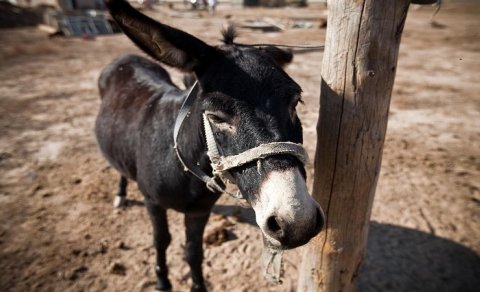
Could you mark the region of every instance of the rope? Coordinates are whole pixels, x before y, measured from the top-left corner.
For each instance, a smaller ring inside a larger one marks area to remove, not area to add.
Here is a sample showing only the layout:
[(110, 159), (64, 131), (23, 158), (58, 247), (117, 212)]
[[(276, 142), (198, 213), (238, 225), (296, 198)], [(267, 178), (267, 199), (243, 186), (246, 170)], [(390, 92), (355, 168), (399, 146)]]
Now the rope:
[(260, 46), (258, 47), (267, 46), (271, 46), (280, 47), (291, 48), (310, 49), (324, 49), (325, 47), (325, 45), (290, 45), (284, 44), (286, 45), (278, 44), (253, 44), (250, 46)]
[(305, 150), (301, 144), (290, 142), (274, 142), (262, 144), (254, 148), (249, 149), (239, 154), (225, 157), (212, 157), (211, 160), (217, 160), (218, 162), (212, 164), (214, 171), (221, 173), (257, 160), (260, 160), (275, 155), (290, 155), (296, 157), (305, 165), (308, 160), (308, 156)]
[(314, 49), (323, 50), (325, 47), (325, 45), (299, 45), (279, 44), (270, 44), (266, 43), (250, 44), (233, 43), (234, 45), (248, 47), (262, 47), (271, 46), (289, 48), (309, 49)]

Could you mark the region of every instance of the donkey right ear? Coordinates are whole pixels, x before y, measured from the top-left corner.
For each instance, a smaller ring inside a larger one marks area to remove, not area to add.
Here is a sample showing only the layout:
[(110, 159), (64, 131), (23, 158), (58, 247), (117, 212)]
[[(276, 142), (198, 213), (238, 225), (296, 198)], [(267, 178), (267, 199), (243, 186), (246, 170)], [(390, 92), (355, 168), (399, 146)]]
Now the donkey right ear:
[(133, 8), (130, 4), (123, 0), (105, 0), (106, 5), (112, 16), (127, 36), (141, 49), (154, 58), (166, 64), (185, 71), (194, 71), (200, 64), (213, 56), (216, 52), (216, 50), (202, 41), (187, 33), (156, 21)]
[(289, 49), (283, 49), (273, 46), (266, 46), (258, 48), (262, 51), (262, 52), (268, 55), (273, 58), (273, 59), (279, 66), (284, 67), (290, 63), (293, 59), (293, 54), (291, 50)]

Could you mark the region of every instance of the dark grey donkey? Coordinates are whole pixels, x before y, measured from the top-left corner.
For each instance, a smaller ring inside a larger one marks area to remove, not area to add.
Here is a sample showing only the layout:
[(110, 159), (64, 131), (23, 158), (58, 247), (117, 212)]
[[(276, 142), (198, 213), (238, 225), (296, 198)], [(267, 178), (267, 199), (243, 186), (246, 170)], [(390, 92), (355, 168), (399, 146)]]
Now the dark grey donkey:
[[(171, 239), (168, 229), (166, 208), (185, 213), (186, 239), (186, 260), (190, 266), (193, 283), (192, 291), (206, 291), (202, 271), (202, 236), (213, 205), (221, 194), (224, 185), (218, 174), (220, 173), (236, 183), (243, 197), (253, 208), (266, 245), (275, 250), (294, 248), (306, 243), (321, 230), (324, 220), (321, 208), (307, 192), (302, 143), (302, 128), (295, 109), (301, 95), (301, 88), (284, 71), (281, 66), (291, 61), (292, 53), (272, 46), (252, 47), (234, 43), (234, 31), (230, 29), (224, 32), (224, 45), (213, 47), (186, 33), (153, 20), (140, 13), (123, 0), (106, 0), (107, 7), (124, 32), (136, 45), (153, 58), (163, 63), (194, 74), (199, 83), (184, 109), (180, 109), (188, 93), (173, 84), (167, 72), (156, 62), (134, 55), (123, 55), (104, 69), (98, 81), (102, 102), (96, 122), (96, 136), (103, 155), (121, 173), (117, 204), (123, 204), (126, 195), (127, 179), (135, 180), (145, 199), (145, 203), (153, 225), (154, 244), (157, 252), (157, 290), (171, 290), (165, 253)], [(180, 112), (180, 116), (174, 139), (174, 125)]]

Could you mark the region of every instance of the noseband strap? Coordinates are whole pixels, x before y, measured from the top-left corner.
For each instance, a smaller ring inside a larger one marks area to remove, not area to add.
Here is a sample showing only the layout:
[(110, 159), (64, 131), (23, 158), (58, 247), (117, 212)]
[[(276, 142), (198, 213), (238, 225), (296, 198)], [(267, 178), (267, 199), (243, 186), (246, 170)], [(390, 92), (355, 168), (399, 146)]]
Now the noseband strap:
[(231, 169), (244, 165), (248, 163), (266, 158), (275, 155), (290, 155), (296, 157), (304, 166), (308, 161), (308, 155), (301, 144), (290, 142), (274, 142), (262, 144), (256, 147), (247, 150), (239, 154), (228, 156), (222, 156), (219, 151), (211, 128), (211, 125), (204, 113), (203, 118), (205, 130), (205, 134), (207, 143), (207, 153), (211, 161), (214, 175), (223, 175)]
[(235, 181), (228, 170), (236, 168), (251, 162), (258, 161), (273, 155), (290, 155), (296, 157), (304, 166), (308, 160), (307, 152), (301, 144), (290, 142), (274, 142), (262, 144), (238, 154), (229, 156), (223, 156), (220, 151), (214, 137), (210, 122), (205, 114), (203, 114), (203, 120), (207, 150), (207, 154), (210, 160), (213, 171), (213, 178), (197, 167), (188, 167), (182, 157), (178, 147), (178, 140), (179, 132), (184, 121), (190, 115), (190, 109), (199, 91), (198, 80), (191, 89), (182, 106), (177, 117), (174, 129), (174, 147), (177, 155), (185, 170), (189, 172), (199, 179), (205, 182), (207, 187), (212, 191), (217, 192), (224, 192), (236, 198), (241, 198), (241, 195), (229, 193), (225, 189), (226, 180), (235, 183)]

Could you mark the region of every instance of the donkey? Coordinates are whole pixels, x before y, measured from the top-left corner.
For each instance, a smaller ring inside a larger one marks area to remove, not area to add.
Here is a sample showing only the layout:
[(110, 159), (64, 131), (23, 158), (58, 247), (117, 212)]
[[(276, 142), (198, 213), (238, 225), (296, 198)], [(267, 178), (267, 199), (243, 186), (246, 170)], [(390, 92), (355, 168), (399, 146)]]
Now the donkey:
[[(185, 213), (186, 239), (186, 260), (190, 266), (193, 285), (191, 291), (206, 291), (201, 265), (203, 260), (202, 237), (211, 209), (224, 190), (224, 181), (214, 174), (220, 172), (236, 183), (244, 199), (252, 206), (266, 246), (278, 250), (294, 248), (306, 243), (320, 231), (324, 223), (324, 215), (319, 205), (308, 193), (305, 181), (306, 173), (304, 168), (301, 124), (295, 110), (301, 96), (301, 88), (281, 68), (292, 60), (291, 52), (273, 46), (255, 47), (234, 43), (235, 32), (231, 28), (224, 31), (224, 43), (215, 48), (187, 33), (158, 22), (140, 13), (123, 0), (107, 0), (106, 4), (112, 16), (126, 34), (137, 46), (154, 59), (194, 75), (198, 83), (192, 94), (175, 86), (166, 70), (154, 61), (135, 55), (126, 55), (118, 58), (103, 70), (98, 83), (102, 101), (96, 121), (95, 132), (100, 150), (108, 161), (121, 175), (116, 201), (118, 206), (125, 202), (127, 179), (135, 180), (145, 199), (146, 208), (152, 222), (156, 261), (157, 290), (166, 291), (171, 289), (166, 262), (166, 250), (171, 240), (165, 210), (170, 209)], [(181, 108), (185, 99), (189, 100), (187, 109)], [(218, 169), (222, 163), (225, 169)], [(174, 126), (176, 119), (181, 121)]]

